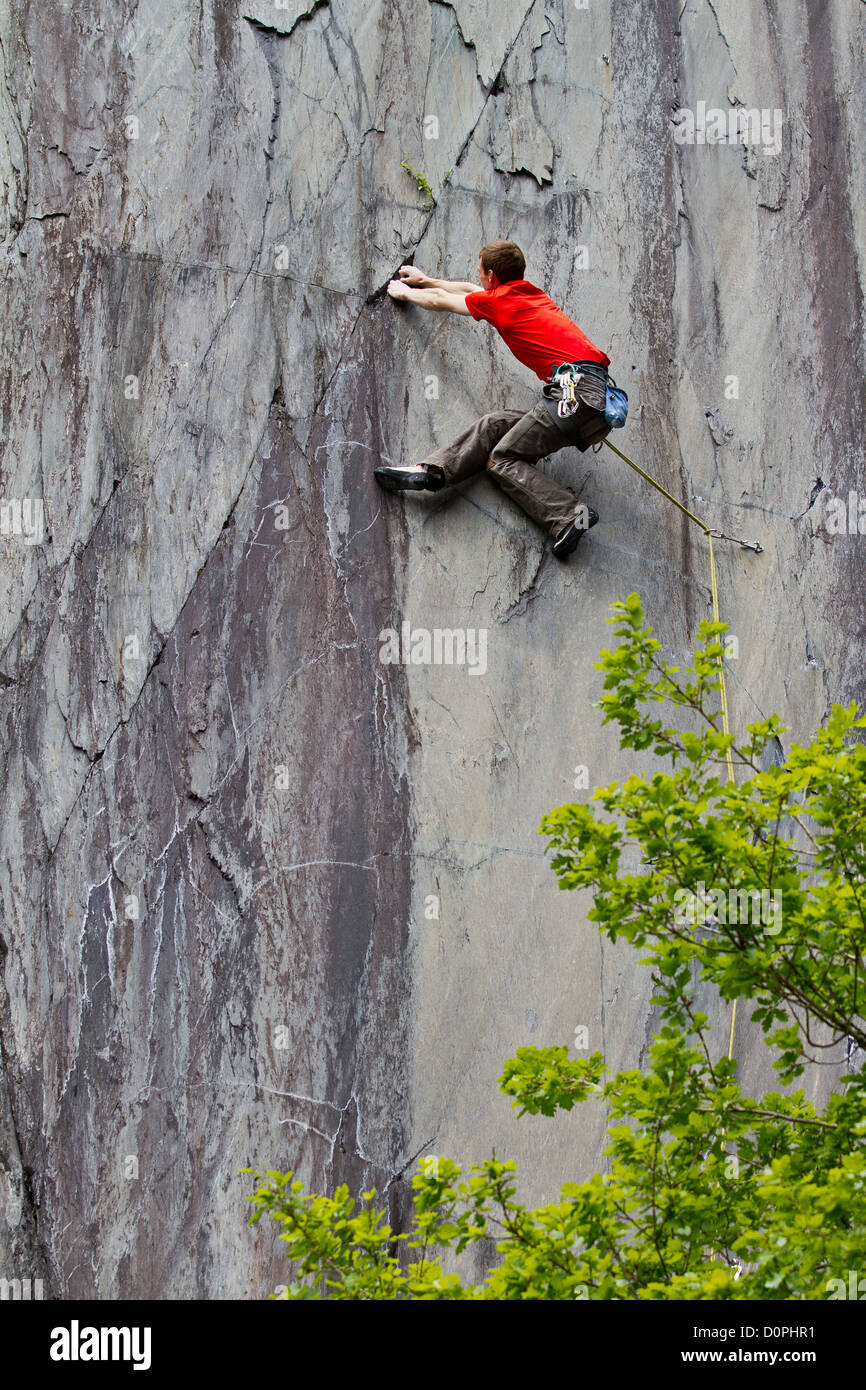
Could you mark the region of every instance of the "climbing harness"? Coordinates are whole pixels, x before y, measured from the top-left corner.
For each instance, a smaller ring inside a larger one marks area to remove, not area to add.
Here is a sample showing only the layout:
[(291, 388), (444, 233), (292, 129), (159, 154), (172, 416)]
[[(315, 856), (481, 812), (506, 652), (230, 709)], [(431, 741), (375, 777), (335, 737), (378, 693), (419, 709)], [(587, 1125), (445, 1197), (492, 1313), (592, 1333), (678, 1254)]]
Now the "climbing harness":
[(606, 396), (603, 415), (610, 428), (620, 428), (625, 425), (628, 414), (628, 394), (618, 387), (607, 371), (600, 363), (590, 362), (560, 363), (552, 373), (552, 384), (560, 388), (561, 394), (557, 408), (557, 415), (561, 418), (567, 418), (576, 412), (580, 403), (576, 388), (584, 374), (595, 377), (604, 384)]
[[(759, 542), (749, 542), (710, 528), (699, 518), (614, 444), (606, 438), (603, 442), (635, 471), (671, 502), (705, 533), (708, 538), (713, 616), (714, 622), (720, 622), (717, 580), (713, 544), (713, 538), (730, 541), (759, 554), (763, 549)], [(718, 657), (723, 730), (726, 735), (730, 733), (723, 658), (720, 652)], [(728, 1059), (732, 1061), (737, 1012), (737, 1000), (734, 999), (729, 1040)], [(729, 747), (726, 753), (728, 783), (735, 783), (735, 779), (731, 752)]]

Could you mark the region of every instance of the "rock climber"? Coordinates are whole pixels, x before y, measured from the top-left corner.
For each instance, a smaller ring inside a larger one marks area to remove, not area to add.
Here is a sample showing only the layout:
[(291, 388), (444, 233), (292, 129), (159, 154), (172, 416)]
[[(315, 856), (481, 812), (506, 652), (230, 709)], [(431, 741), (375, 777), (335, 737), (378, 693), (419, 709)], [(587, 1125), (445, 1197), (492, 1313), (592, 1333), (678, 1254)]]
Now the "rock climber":
[[(519, 361), (534, 371), (544, 385), (539, 401), (529, 410), (497, 410), (484, 415), (458, 437), (416, 465), (381, 465), (375, 469), (375, 478), (388, 491), (419, 490), (436, 491), (484, 472), (551, 536), (554, 556), (563, 560), (573, 552), (585, 532), (599, 520), (594, 509), (577, 501), (575, 494), (542, 472), (535, 462), (567, 446), (583, 451), (602, 440), (611, 430), (604, 413), (609, 359), (545, 293), (525, 278), (525, 258), (519, 246), (508, 240), (497, 240), (480, 249), (478, 269), (480, 285), (436, 279), (407, 264), (386, 289), (393, 299), (490, 322)], [(570, 396), (570, 414), (563, 415), (560, 404), (564, 396)], [(572, 372), (553, 375), (567, 363)]]

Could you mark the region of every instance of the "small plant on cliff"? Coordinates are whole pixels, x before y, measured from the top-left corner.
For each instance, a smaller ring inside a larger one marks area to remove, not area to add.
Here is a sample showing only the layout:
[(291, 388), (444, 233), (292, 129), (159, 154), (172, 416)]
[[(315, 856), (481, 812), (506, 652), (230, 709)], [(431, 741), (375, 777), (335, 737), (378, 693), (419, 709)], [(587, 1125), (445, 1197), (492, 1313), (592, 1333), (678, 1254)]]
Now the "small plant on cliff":
[[(684, 673), (665, 662), (635, 594), (615, 609), (619, 648), (601, 653), (603, 720), (618, 723), (621, 747), (667, 760), (671, 768), (595, 789), (591, 804), (561, 806), (542, 821), (561, 889), (592, 891), (590, 918), (612, 942), (622, 938), (641, 951), (652, 972), (658, 1023), (646, 1068), (607, 1075), (602, 1055), (572, 1058), (567, 1047), (521, 1048), (506, 1064), (499, 1086), (524, 1115), (549, 1116), (595, 1100), (607, 1105), (610, 1172), (563, 1185), (559, 1201), (532, 1209), (518, 1201), (514, 1162), (490, 1158), (465, 1175), (449, 1158), (423, 1158), (413, 1179), (414, 1216), (410, 1231), (394, 1233), (372, 1190), (355, 1201), (344, 1186), (332, 1198), (307, 1193), (291, 1173), (257, 1175), (252, 1222), (267, 1214), (278, 1222), (294, 1271), (286, 1299), (817, 1300), (848, 1297), (849, 1272), (866, 1268), (866, 1027), (864, 1020), (866, 923), (866, 754), (856, 709), (837, 706), (811, 745), (793, 746), (783, 765), (761, 766), (765, 748), (783, 732), (775, 716), (748, 726), (748, 740), (739, 746), (721, 731), (718, 701), (722, 624), (703, 623), (693, 667)], [(738, 1000), (742, 1026), (758, 1025), (774, 1055), (781, 1089), (754, 1099), (743, 1091), (724, 1036), (716, 1036), (695, 1000), (698, 986), (706, 999)], [(851, 1068), (820, 1113), (793, 1085), (809, 1062), (843, 1050)], [(493, 1240), (500, 1260), (479, 1285), (443, 1271), (440, 1256)], [(690, 731), (666, 726), (650, 709), (664, 700), (687, 712)], [(640, 850), (641, 871), (627, 873), (621, 860), (626, 846)], [(728, 751), (743, 780), (734, 785), (723, 775)]]
[(401, 167), (414, 179), (419, 191), (427, 198), (432, 206), (436, 206), (437, 202), (436, 198), (431, 187), (423, 174), (418, 171), (413, 167), (404, 159), (401, 163)]

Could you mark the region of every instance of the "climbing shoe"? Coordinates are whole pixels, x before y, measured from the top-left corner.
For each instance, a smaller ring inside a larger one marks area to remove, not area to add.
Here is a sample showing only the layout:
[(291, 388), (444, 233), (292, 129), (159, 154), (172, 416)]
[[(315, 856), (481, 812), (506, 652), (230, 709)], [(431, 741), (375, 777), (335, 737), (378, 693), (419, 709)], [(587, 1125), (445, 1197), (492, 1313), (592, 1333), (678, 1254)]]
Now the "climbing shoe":
[(599, 518), (594, 509), (582, 504), (577, 517), (573, 520), (553, 543), (553, 552), (557, 559), (563, 560), (570, 556), (576, 548), (585, 532), (596, 524)]
[(374, 475), (378, 484), (387, 491), (394, 492), (409, 490), (436, 491), (444, 486), (444, 478), (438, 469), (434, 470), (424, 465), (381, 465), (374, 470)]

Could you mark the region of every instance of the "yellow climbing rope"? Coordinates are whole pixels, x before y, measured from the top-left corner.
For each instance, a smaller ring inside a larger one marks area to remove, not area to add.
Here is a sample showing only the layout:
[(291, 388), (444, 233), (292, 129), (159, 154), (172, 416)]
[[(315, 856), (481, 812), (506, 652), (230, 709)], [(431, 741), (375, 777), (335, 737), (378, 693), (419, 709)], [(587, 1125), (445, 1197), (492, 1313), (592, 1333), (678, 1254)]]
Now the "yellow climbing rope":
[[(715, 622), (720, 622), (719, 611), (717, 578), (713, 545), (713, 535), (725, 539), (736, 539), (714, 531), (607, 438), (603, 441), (611, 450), (672, 503), (703, 531), (708, 540), (712, 599), (713, 618)], [(726, 735), (730, 733), (723, 658), (721, 652), (718, 657), (723, 730)], [(728, 1058), (732, 1061), (738, 1001), (734, 1000), (729, 1041)], [(726, 753), (729, 783), (735, 782), (731, 751), (729, 746)], [(762, 547), (741, 541), (736, 542), (759, 551)]]

